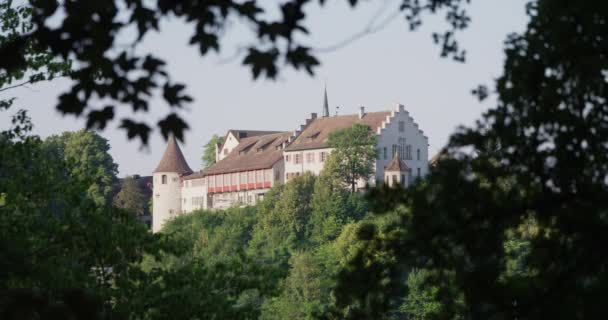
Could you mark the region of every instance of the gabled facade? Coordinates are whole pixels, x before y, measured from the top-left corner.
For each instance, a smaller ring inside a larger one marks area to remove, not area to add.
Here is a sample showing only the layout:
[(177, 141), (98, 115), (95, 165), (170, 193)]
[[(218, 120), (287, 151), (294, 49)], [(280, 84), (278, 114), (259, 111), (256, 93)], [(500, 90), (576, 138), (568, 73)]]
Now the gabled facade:
[(222, 145), (217, 146), (215, 164), (206, 170), (193, 173), (184, 158), (174, 137), (170, 137), (165, 153), (154, 174), (153, 219), (153, 231), (157, 232), (167, 220), (179, 214), (201, 209), (224, 209), (232, 206), (255, 205), (272, 186), (282, 184), (306, 172), (310, 172), (316, 175), (320, 174), (332, 149), (327, 143), (330, 133), (348, 128), (358, 123), (369, 126), (376, 133), (378, 156), (374, 164), (374, 174), (369, 181), (359, 181), (359, 188), (384, 182), (392, 184), (396, 178), (402, 186), (419, 176), (425, 175), (428, 171), (428, 140), (402, 105), (396, 104), (391, 111), (372, 112), (366, 113), (362, 106), (358, 114), (329, 116), (327, 99), (325, 95), (322, 117), (314, 113), (294, 132), (238, 130), (229, 130)]
[(428, 139), (401, 104), (396, 104), (391, 111), (372, 112), (366, 113), (362, 106), (358, 114), (344, 115), (329, 117), (314, 118), (302, 126), (303, 130), (291, 144), (284, 150), (285, 172), (285, 181), (308, 172), (318, 175), (323, 168), (324, 164), (332, 149), (328, 144), (329, 135), (333, 132), (351, 127), (356, 124), (362, 124), (368, 126), (376, 133), (378, 157), (374, 166), (375, 175), (368, 181), (359, 181), (359, 188), (363, 188), (368, 183), (372, 185), (385, 180), (384, 169), (396, 154), (408, 167), (413, 169), (412, 175), (423, 176), (428, 172)]

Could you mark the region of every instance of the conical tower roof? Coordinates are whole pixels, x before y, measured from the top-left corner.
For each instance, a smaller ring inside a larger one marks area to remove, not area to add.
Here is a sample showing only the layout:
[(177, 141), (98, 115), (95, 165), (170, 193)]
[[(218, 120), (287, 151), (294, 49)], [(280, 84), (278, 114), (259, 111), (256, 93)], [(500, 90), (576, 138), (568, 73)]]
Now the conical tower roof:
[(391, 161), (389, 163), (385, 169), (385, 171), (390, 171), (397, 172), (395, 171), (404, 172), (409, 171), (410, 169), (406, 164), (404, 161), (399, 158), (398, 153), (395, 153), (395, 155)]
[(155, 172), (176, 172), (180, 174), (187, 174), (192, 173), (191, 169), (188, 165), (179, 147), (174, 135), (170, 135), (167, 146), (162, 157), (160, 162), (154, 171)]

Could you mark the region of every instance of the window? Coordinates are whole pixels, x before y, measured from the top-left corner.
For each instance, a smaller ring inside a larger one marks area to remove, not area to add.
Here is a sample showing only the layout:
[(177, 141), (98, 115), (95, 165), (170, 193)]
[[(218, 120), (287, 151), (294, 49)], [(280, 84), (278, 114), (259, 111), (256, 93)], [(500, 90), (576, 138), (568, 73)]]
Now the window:
[(420, 149), (417, 149), (417, 160), (420, 160)]
[(285, 161), (288, 162), (290, 161), (290, 156), (288, 155), (285, 156)]
[(263, 182), (263, 172), (264, 171), (260, 170), (256, 172), (256, 181), (259, 183)]
[(392, 146), (392, 153), (391, 157), (394, 157), (398, 150), (398, 145), (394, 144)]
[(249, 171), (248, 173), (248, 177), (247, 180), (249, 184), (250, 182), (250, 184), (255, 182), (255, 176), (253, 171)]
[(279, 170), (276, 170), (275, 173), (275, 181), (280, 181), (280, 177), (281, 175)]
[(386, 159), (387, 159), (387, 147), (383, 147), (383, 158)]
[(295, 154), (294, 158), (294, 162), (295, 164), (299, 164), (300, 162), (300, 154)]
[(161, 179), (162, 183), (161, 181), (162, 184), (167, 184), (167, 177), (166, 175), (162, 175)]
[(313, 163), (314, 161), (314, 153), (310, 152), (306, 154), (307, 162), (308, 163)]
[(326, 158), (326, 153), (324, 152), (320, 152), (319, 159), (320, 157), (320, 162), (325, 162)]
[(403, 173), (401, 176), (401, 180), (400, 184), (403, 186), (405, 186), (405, 176)]
[(392, 179), (393, 185), (397, 183), (397, 175), (392, 175)]
[(406, 157), (405, 159), (411, 160), (412, 158), (412, 147), (411, 145), (407, 145), (406, 148)]
[(421, 169), (419, 168), (417, 168), (417, 177), (420, 178), (421, 176)]
[(404, 132), (404, 121), (399, 121), (398, 126), (399, 124), (399, 132)]
[(399, 145), (398, 149), (399, 153), (399, 158), (403, 160), (407, 159), (406, 158), (406, 150), (405, 152), (406, 146), (405, 147), (406, 141), (406, 139), (404, 138), (399, 138)]
[(172, 178), (173, 183), (174, 182), (177, 182), (179, 180), (177, 179), (179, 178), (176, 177)]
[(174, 214), (174, 210), (172, 209), (170, 209), (169, 212), (170, 215), (173, 215)]

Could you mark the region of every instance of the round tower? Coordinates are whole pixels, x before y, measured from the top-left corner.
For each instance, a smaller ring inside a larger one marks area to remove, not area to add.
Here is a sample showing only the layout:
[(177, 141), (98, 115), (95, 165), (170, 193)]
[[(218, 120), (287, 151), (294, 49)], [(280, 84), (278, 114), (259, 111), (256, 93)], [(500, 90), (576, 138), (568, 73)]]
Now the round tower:
[(180, 149), (174, 136), (172, 135), (168, 138), (168, 143), (161, 160), (153, 174), (153, 195), (152, 226), (152, 231), (156, 232), (160, 231), (166, 221), (178, 215), (181, 211), (181, 177), (193, 173), (188, 165)]

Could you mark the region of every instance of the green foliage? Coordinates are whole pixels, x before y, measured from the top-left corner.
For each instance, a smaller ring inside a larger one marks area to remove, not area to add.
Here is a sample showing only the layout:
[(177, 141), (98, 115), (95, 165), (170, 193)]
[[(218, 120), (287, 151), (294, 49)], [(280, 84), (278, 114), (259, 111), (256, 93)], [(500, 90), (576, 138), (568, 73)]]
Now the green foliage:
[(311, 208), (311, 200), (316, 178), (311, 174), (306, 174), (291, 181), (284, 186), (271, 190), (260, 206), (258, 213), (258, 220), (254, 228), (253, 238), (250, 244), (250, 250), (256, 254), (260, 259), (268, 259), (279, 263), (279, 265), (286, 266), (290, 255), (294, 251), (306, 248), (309, 243), (306, 236), (309, 223)]
[[(432, 318), (445, 319), (461, 316), (472, 319), (595, 319), (604, 317), (603, 303), (607, 300), (608, 258), (598, 254), (608, 243), (608, 203), (605, 196), (608, 192), (605, 173), (608, 160), (608, 124), (605, 120), (608, 115), (606, 81), (608, 37), (608, 4), (601, 2), (573, 2), (561, 0), (535, 0), (526, 5), (530, 21), (525, 32), (510, 35), (506, 42), (504, 72), (496, 82), (497, 106), (486, 113), (473, 128), (461, 128), (451, 139), (446, 154), (423, 182), (404, 192), (377, 190), (371, 193), (375, 209), (399, 217), (396, 225), (409, 231), (390, 238), (372, 233), (372, 241), (382, 245), (362, 249), (359, 256), (370, 257), (371, 261), (356, 260), (343, 272), (336, 296), (340, 307), (357, 305), (364, 301), (372, 301), (373, 318), (379, 318), (390, 312), (390, 305), (373, 298), (381, 295), (397, 298), (400, 293), (387, 290), (380, 283), (398, 283), (403, 277), (398, 266), (414, 256), (427, 258), (420, 264), (434, 275), (427, 282), (440, 290), (436, 293), (442, 304), (441, 313)], [(366, 285), (356, 286), (371, 278), (367, 273), (390, 274), (388, 278), (378, 278)], [(386, 248), (392, 248), (392, 262), (376, 258), (386, 252)], [(395, 208), (406, 207), (407, 211), (395, 212)], [(369, 264), (383, 266), (376, 271)]]
[(44, 141), (44, 145), (52, 154), (51, 158), (58, 159), (63, 159), (67, 164), (70, 176), (84, 185), (88, 185), (86, 194), (98, 204), (107, 204), (111, 203), (112, 187), (116, 180), (117, 168), (118, 167), (109, 153), (110, 145), (106, 139), (91, 131), (85, 130), (80, 130), (75, 132), (65, 132), (60, 135), (56, 135), (49, 137)]
[(216, 162), (216, 149), (218, 145), (222, 145), (224, 142), (224, 138), (214, 134), (210, 140), (204, 146), (203, 154), (201, 159), (202, 159), (204, 169), (208, 168)]
[(324, 171), (321, 176), (317, 178), (314, 188), (312, 199), (312, 210), (310, 220), (309, 238), (313, 243), (322, 244), (335, 239), (339, 236), (345, 224), (362, 219), (367, 211), (365, 203), (359, 195), (350, 193), (346, 190), (340, 182), (335, 180)]
[[(69, 74), (70, 64), (66, 62), (54, 55), (48, 50), (43, 50), (33, 39), (27, 39), (20, 43), (23, 51), (16, 53), (21, 56), (13, 58), (20, 60), (18, 65), (13, 65), (9, 72), (0, 72), (0, 92), (28, 84), (33, 84), (37, 82), (52, 80)], [(13, 1), (1, 1), (0, 6), (0, 47), (9, 46), (15, 41), (34, 30), (34, 25), (31, 20), (33, 9), (26, 5), (13, 5)], [(9, 99), (4, 101), (13, 104)]]
[(121, 185), (120, 190), (114, 197), (113, 202), (114, 206), (124, 209), (135, 214), (139, 216), (144, 215), (148, 206), (148, 203), (150, 200), (142, 191), (133, 177), (127, 177), (123, 179)]
[[(116, 313), (110, 302), (121, 298), (123, 293), (133, 289), (134, 283), (144, 283), (145, 279), (138, 276), (138, 264), (146, 252), (155, 252), (159, 238), (150, 233), (128, 213), (122, 210), (98, 204), (86, 196), (88, 187), (70, 174), (69, 164), (50, 149), (37, 137), (9, 130), (0, 132), (0, 183), (3, 191), (4, 203), (0, 208), (0, 257), (1, 264), (0, 285), (5, 291), (0, 297), (0, 314), (3, 319), (20, 319), (25, 314), (34, 318), (53, 313), (58, 318), (74, 317), (80, 319), (95, 318)], [(28, 120), (19, 116), (16, 122), (21, 123)]]
[[(258, 0), (244, 1), (227, 0), (221, 1), (191, 1), (184, 3), (172, 1), (161, 1), (151, 4), (144, 0), (94, 2), (86, 0), (63, 1), (29, 1), (30, 6), (13, 6), (13, 1), (3, 1), (0, 12), (4, 25), (13, 26), (26, 25), (25, 30), (11, 37), (0, 37), (0, 72), (17, 73), (37, 64), (39, 59), (31, 59), (22, 53), (33, 47), (39, 52), (49, 52), (43, 57), (51, 57), (64, 64), (68, 58), (73, 60), (75, 68), (70, 74), (76, 84), (60, 96), (57, 108), (62, 114), (83, 115), (87, 116), (87, 128), (105, 128), (115, 117), (117, 106), (123, 106), (135, 113), (150, 110), (149, 98), (161, 95), (166, 104), (174, 108), (157, 124), (152, 125), (130, 118), (122, 118), (120, 125), (129, 139), (137, 137), (146, 145), (150, 133), (156, 125), (166, 139), (171, 132), (181, 140), (188, 125), (179, 114), (181, 108), (192, 101), (183, 84), (172, 79), (163, 60), (151, 53), (140, 50), (142, 41), (150, 32), (159, 31), (165, 21), (174, 17), (193, 25), (190, 43), (199, 49), (201, 56), (220, 51), (223, 37), (227, 28), (236, 20), (251, 30), (252, 38), (240, 57), (242, 64), (251, 70), (254, 78), (262, 76), (275, 80), (283, 68), (291, 68), (312, 74), (320, 63), (311, 47), (307, 46), (304, 38), (309, 32), (306, 26), (306, 7), (318, 1), (308, 0), (291, 0), (274, 5)], [(454, 33), (468, 26), (469, 19), (464, 8), (469, 0), (426, 0), (422, 1), (402, 0), (399, 8), (412, 30), (418, 29), (427, 14), (445, 13), (448, 28), (445, 32), (433, 34), (433, 40), (441, 46), (441, 56), (448, 56), (460, 61), (464, 60), (464, 52), (455, 40)], [(135, 30), (135, 36), (126, 43), (117, 36), (126, 30)], [(93, 97), (102, 97), (106, 103), (102, 106), (97, 106)], [(57, 12), (62, 12), (61, 23), (56, 23)], [(355, 6), (361, 1), (349, 0), (350, 5)]]
[(329, 172), (325, 173), (335, 179), (342, 179), (345, 184), (349, 186), (352, 192), (356, 192), (356, 185), (359, 180), (367, 180), (374, 173), (373, 166), (378, 153), (375, 149), (376, 137), (374, 133), (368, 126), (361, 124), (355, 124), (353, 127), (333, 132), (329, 136), (328, 143), (333, 149), (325, 166), (324, 170)]
[(407, 283), (408, 293), (404, 300), (403, 304), (399, 308), (399, 312), (405, 319), (420, 320), (430, 319), (440, 314), (441, 304), (438, 296), (439, 288), (432, 286), (427, 286), (426, 283), (429, 271), (422, 269), (414, 269), (408, 274)]

